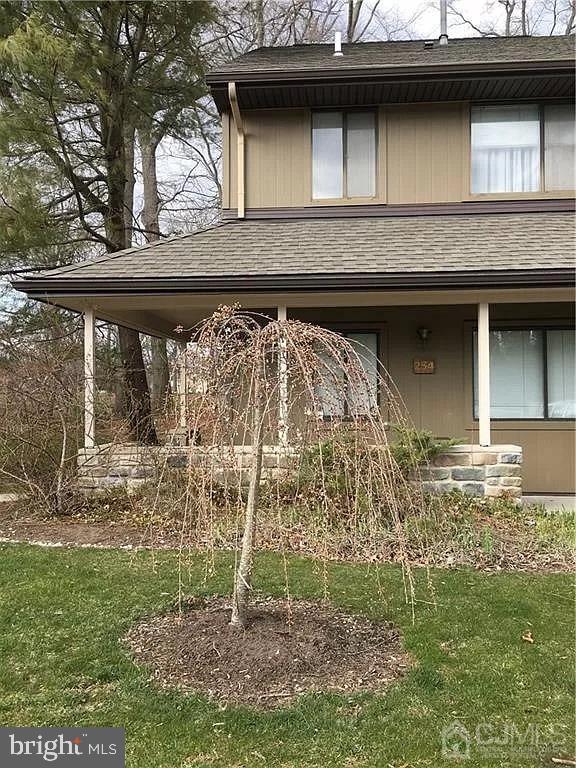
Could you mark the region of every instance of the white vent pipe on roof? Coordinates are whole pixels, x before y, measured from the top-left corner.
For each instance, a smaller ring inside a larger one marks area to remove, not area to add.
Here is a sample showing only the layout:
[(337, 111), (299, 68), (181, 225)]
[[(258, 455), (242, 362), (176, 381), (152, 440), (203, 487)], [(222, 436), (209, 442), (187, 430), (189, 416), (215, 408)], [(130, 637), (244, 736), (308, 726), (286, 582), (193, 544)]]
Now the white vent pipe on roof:
[(439, 45), (448, 45), (447, 20), (447, 0), (440, 0), (440, 30)]
[(334, 51), (333, 56), (343, 56), (342, 47), (342, 34), (340, 31), (336, 31), (335, 34), (334, 47)]

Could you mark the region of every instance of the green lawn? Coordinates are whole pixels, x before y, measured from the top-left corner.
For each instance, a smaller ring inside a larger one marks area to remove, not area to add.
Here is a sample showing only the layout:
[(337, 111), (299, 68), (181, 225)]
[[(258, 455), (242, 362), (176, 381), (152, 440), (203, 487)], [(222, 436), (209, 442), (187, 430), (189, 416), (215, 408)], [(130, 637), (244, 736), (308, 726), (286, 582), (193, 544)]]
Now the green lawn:
[[(118, 640), (138, 617), (166, 609), (173, 603), (177, 587), (175, 555), (80, 549), (50, 549), (5, 544), (0, 550), (0, 723), (4, 725), (116, 725), (126, 727), (130, 768), (161, 768), (171, 766), (329, 768), (448, 766), (460, 763), (441, 757), (440, 730), (457, 719), (470, 729), (487, 722), (498, 735), (508, 722), (524, 732), (531, 723), (542, 731), (551, 726), (566, 746), (543, 750), (538, 756), (502, 745), (493, 759), (474, 744), (466, 766), (552, 765), (549, 757), (569, 754), (572, 729), (573, 580), (569, 575), (508, 573), (486, 574), (470, 571), (437, 571), (432, 574), (437, 603), (436, 609), (424, 602), (417, 607), (415, 624), (402, 600), (401, 575), (395, 566), (382, 567), (379, 574), (362, 566), (333, 565), (329, 572), (332, 601), (348, 610), (391, 619), (400, 625), (417, 664), (409, 675), (381, 696), (308, 696), (291, 708), (263, 714), (241, 708), (223, 712), (201, 697), (159, 692), (147, 682), (145, 674), (133, 665)], [(198, 556), (189, 570), (189, 593), (228, 593), (231, 577), (231, 557), (222, 554), (208, 583), (203, 583), (204, 561)], [(316, 567), (309, 561), (291, 559), (291, 587), (296, 594), (307, 597), (320, 596), (323, 587)], [(259, 558), (256, 581), (270, 594), (281, 594), (283, 586), (281, 560), (269, 553)], [(430, 600), (421, 572), (421, 598)], [(532, 632), (534, 644), (521, 640), (526, 629)], [(378, 581), (388, 598), (385, 605), (378, 596)]]

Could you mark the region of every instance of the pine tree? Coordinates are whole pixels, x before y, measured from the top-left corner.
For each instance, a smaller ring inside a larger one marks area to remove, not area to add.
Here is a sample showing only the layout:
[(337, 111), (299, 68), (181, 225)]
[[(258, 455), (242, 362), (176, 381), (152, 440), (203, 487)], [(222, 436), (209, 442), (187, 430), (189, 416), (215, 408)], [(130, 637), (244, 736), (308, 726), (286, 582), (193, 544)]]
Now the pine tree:
[[(210, 12), (207, 2), (48, 2), (0, 3), (0, 66), (2, 73), (0, 124), (0, 155), (16, 159), (21, 168), (45, 167), (62, 181), (66, 200), (84, 234), (111, 253), (126, 248), (131, 214), (126, 211), (127, 150), (126, 139), (139, 116), (146, 115), (153, 98), (179, 100), (178, 72), (182, 58), (177, 47), (191, 48)], [(124, 402), (133, 437), (142, 442), (156, 442), (140, 339), (136, 332), (120, 326), (118, 336), (123, 368)], [(173, 56), (169, 77), (158, 78), (156, 40), (172, 41)], [(188, 99), (195, 99), (188, 83), (180, 84)], [(52, 201), (46, 200), (43, 207), (47, 210)]]

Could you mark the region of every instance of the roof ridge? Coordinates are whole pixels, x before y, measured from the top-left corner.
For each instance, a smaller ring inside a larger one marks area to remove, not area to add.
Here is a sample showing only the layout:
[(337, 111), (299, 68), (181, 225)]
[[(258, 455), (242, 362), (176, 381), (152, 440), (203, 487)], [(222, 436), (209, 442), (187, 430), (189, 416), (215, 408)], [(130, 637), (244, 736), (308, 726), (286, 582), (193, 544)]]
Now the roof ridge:
[[(522, 41), (530, 39), (534, 40), (568, 38), (575, 37), (574, 33), (554, 35), (541, 35), (533, 34), (504, 36), (498, 34), (457, 37), (449, 36), (449, 42), (481, 42), (489, 40), (508, 41)], [(369, 40), (353, 42), (342, 42), (342, 47), (355, 47), (368, 46), (391, 45), (414, 44), (427, 42), (438, 38), (434, 36), (393, 40)], [(285, 50), (289, 49), (322, 47), (333, 48), (333, 41), (326, 42), (314, 42), (280, 46), (261, 46), (241, 54), (238, 58), (265, 50)]]

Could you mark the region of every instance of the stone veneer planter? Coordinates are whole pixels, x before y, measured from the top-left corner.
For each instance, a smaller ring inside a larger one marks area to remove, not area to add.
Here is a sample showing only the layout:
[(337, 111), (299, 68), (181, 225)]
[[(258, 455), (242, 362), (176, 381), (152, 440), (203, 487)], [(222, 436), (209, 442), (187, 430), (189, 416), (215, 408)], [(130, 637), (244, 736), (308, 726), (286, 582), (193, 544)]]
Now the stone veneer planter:
[[(215, 464), (222, 478), (236, 480), (238, 471), (243, 472), (250, 467), (252, 446), (236, 446), (233, 453), (227, 453), (212, 447), (171, 445), (167, 446), (139, 446), (135, 444), (109, 444), (87, 449), (80, 449), (78, 456), (78, 487), (89, 493), (120, 486), (133, 489), (144, 483), (156, 481), (166, 469), (183, 469), (190, 465)], [(497, 497), (504, 493), (519, 499), (522, 494), (522, 448), (515, 445), (495, 445), (487, 448), (476, 445), (458, 445), (448, 448), (436, 457), (420, 473), (425, 492), (441, 493), (457, 490), (477, 496)], [(265, 446), (263, 454), (263, 476), (270, 479), (292, 466), (296, 455), (295, 451), (277, 446)]]
[[(164, 471), (174, 469), (184, 469), (189, 466), (214, 465), (217, 469), (216, 478), (222, 481), (227, 477), (231, 481), (237, 481), (237, 471), (245, 472), (251, 467), (252, 453), (252, 446), (235, 446), (233, 454), (214, 447), (170, 445), (152, 446), (143, 446), (135, 444), (106, 444), (97, 447), (80, 449), (77, 457), (78, 479), (78, 487), (87, 492), (95, 492), (121, 486), (133, 489), (147, 482), (153, 482), (162, 477)], [(263, 477), (270, 479), (288, 468), (295, 458), (295, 451), (277, 446), (263, 446)]]
[(522, 494), (522, 447), (515, 445), (494, 445), (487, 447), (476, 445), (456, 445), (445, 450), (431, 461), (429, 466), (421, 471), (424, 489), (435, 494), (458, 490), (477, 496), (497, 497), (506, 494), (515, 498), (520, 498)]

